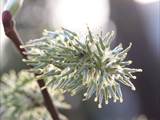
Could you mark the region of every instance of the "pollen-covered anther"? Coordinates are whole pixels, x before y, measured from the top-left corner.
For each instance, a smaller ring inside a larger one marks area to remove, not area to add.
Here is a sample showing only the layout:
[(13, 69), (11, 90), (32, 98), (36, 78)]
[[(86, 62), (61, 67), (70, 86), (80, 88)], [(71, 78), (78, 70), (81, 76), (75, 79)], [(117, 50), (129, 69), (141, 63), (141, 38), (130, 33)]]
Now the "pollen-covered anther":
[(142, 72), (144, 70), (141, 69), (137, 69), (137, 72)]
[(87, 93), (84, 93), (85, 98), (87, 95)]
[(97, 96), (96, 98), (95, 96), (94, 102), (97, 102), (98, 100)]
[(133, 86), (132, 85), (131, 90), (135, 91), (137, 89)]
[(102, 104), (99, 103), (98, 106), (98, 108), (102, 108)]
[(109, 93), (108, 98), (110, 98), (111, 100), (112, 97)]
[(130, 60), (127, 62), (130, 64), (132, 64), (132, 61)]
[(108, 104), (108, 100), (107, 101), (106, 99), (105, 104)]
[(134, 79), (138, 78), (136, 76), (132, 76), (133, 80)]
[(123, 102), (123, 98), (118, 99), (120, 100), (120, 104), (121, 103)]
[(120, 100), (119, 99), (116, 95), (113, 97), (113, 101), (114, 103), (118, 101), (116, 100)]

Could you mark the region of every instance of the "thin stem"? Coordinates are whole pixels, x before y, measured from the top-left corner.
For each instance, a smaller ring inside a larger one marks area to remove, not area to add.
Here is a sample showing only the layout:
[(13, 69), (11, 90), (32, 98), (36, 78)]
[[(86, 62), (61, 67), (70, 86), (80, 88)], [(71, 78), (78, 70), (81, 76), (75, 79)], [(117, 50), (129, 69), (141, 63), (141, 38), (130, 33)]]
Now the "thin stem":
[[(28, 57), (24, 54), (23, 53), (27, 51), (23, 48), (20, 48), (20, 44), (21, 46), (22, 44), (20, 37), (18, 35), (16, 30), (14, 26), (14, 22), (11, 14), (9, 11), (4, 11), (2, 16), (2, 20), (4, 28), (4, 29), (6, 36), (10, 38), (18, 50), (24, 58), (26, 58)], [(37, 82), (41, 90), (41, 94), (42, 93), (45, 105), (50, 114), (53, 119), (54, 120), (60, 120), (57, 109), (56, 108), (53, 103), (51, 98), (46, 87), (45, 88), (45, 83), (43, 79), (39, 79), (41, 80), (37, 80)]]

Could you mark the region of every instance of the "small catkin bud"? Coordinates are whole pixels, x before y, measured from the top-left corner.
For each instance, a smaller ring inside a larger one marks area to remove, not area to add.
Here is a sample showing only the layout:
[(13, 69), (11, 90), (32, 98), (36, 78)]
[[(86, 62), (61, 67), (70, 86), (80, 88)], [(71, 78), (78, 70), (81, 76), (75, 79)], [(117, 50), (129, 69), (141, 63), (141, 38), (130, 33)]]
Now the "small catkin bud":
[(16, 15), (16, 14), (21, 7), (23, 3), (23, 0), (8, 0), (6, 4), (5, 5), (4, 10), (10, 11), (13, 16)]

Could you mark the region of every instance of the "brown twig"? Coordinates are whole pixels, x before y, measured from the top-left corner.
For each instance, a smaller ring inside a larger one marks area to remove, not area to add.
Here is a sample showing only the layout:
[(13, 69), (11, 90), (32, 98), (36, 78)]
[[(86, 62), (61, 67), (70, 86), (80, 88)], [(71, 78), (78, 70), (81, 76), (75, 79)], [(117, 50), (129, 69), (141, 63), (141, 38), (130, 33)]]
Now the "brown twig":
[[(6, 36), (10, 38), (18, 50), (24, 58), (26, 58), (28, 57), (24, 54), (23, 53), (27, 51), (23, 48), (20, 48), (20, 44), (21, 46), (22, 44), (20, 37), (19, 37), (15, 28), (13, 19), (11, 13), (8, 11), (4, 11), (2, 15), (2, 20), (4, 28), (4, 29)], [(57, 109), (56, 109), (48, 92), (47, 88), (45, 88), (45, 82), (41, 79), (39, 80), (37, 80), (37, 82), (41, 90), (41, 92), (43, 96), (44, 102), (46, 107), (53, 119), (54, 120), (60, 120)]]

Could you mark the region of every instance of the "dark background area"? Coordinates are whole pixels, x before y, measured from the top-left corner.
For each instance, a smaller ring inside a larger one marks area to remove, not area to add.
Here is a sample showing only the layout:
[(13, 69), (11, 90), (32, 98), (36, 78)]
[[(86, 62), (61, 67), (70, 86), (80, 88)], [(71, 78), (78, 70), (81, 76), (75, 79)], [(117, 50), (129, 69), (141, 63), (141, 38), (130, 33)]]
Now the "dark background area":
[[(160, 50), (156, 55), (155, 49), (157, 48), (152, 48), (149, 41), (156, 42), (154, 39), (150, 39), (147, 35), (148, 30), (146, 29), (145, 25), (149, 24), (144, 22), (143, 14), (140, 10), (145, 8), (141, 8), (142, 6), (135, 4), (135, 2), (127, 0), (111, 0), (111, 19), (115, 22), (117, 29), (118, 33), (117, 40), (119, 43), (119, 40), (125, 44), (129, 44), (124, 40), (132, 40), (132, 41), (134, 45), (129, 55), (133, 60), (135, 66), (141, 66), (143, 70), (142, 74), (138, 75), (138, 78), (135, 83), (140, 99), (141, 112), (145, 114), (149, 118), (147, 119), (159, 120), (160, 118), (160, 63), (160, 59), (158, 54), (160, 54)], [(151, 14), (154, 15), (156, 11), (156, 16), (151, 16), (149, 17), (153, 17), (150, 22), (152, 22), (153, 25), (156, 24), (156, 26), (154, 30), (158, 32), (157, 37), (157, 41), (156, 45), (157, 43), (160, 48), (160, 36), (159, 32), (160, 28), (160, 10), (160, 4), (158, 3), (153, 3), (145, 6), (146, 10), (154, 9), (152, 10), (154, 11), (145, 11), (148, 12), (152, 12)], [(157, 10), (154, 8), (158, 6)], [(152, 29), (149, 30), (152, 31)]]

